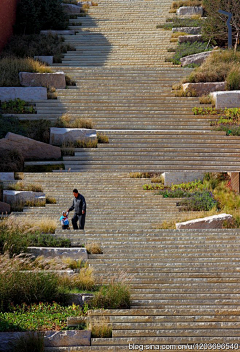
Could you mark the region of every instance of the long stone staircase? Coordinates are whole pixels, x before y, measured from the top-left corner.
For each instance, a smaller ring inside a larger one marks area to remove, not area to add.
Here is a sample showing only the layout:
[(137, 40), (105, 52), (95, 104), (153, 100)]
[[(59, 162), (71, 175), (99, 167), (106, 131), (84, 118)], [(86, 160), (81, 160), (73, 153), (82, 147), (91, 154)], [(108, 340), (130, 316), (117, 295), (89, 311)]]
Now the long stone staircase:
[[(240, 145), (238, 137), (227, 137), (224, 132), (212, 132), (208, 117), (193, 115), (192, 108), (199, 105), (199, 98), (176, 98), (172, 90), (172, 85), (178, 82), (192, 70), (178, 67), (166, 62), (164, 58), (170, 55), (166, 49), (173, 45), (170, 41), (171, 33), (162, 29), (157, 29), (156, 25), (165, 22), (172, 1), (140, 0), (124, 0), (118, 1), (100, 0), (97, 6), (91, 6), (88, 16), (70, 20), (70, 28), (76, 30), (76, 35), (66, 35), (65, 40), (76, 48), (76, 51), (68, 52), (64, 57), (62, 64), (53, 66), (54, 71), (63, 71), (76, 82), (76, 87), (57, 90), (58, 100), (41, 101), (36, 104), (38, 113), (30, 118), (34, 119), (45, 118), (53, 121), (65, 113), (74, 118), (92, 119), (96, 130), (109, 136), (109, 144), (100, 144), (94, 149), (76, 149), (75, 155), (64, 157), (65, 168), (74, 171), (156, 171), (188, 170), (195, 169), (209, 171), (237, 171), (240, 166)], [(29, 118), (28, 114), (20, 118)]]
[(127, 351), (143, 345), (144, 350), (150, 349), (151, 344), (156, 349), (190, 350), (197, 351), (203, 349), (216, 350), (228, 348), (237, 349), (240, 342), (240, 261), (239, 257), (240, 247), (240, 230), (163, 230), (157, 229), (162, 222), (184, 218), (185, 214), (178, 211), (175, 199), (169, 200), (143, 190), (142, 186), (149, 179), (132, 179), (128, 174), (102, 173), (91, 172), (83, 173), (59, 172), (61, 173), (25, 173), (23, 182), (42, 184), (45, 193), (56, 198), (58, 204), (35, 208), (26, 208), (23, 213), (15, 214), (26, 219), (59, 219), (62, 210), (67, 209), (71, 203), (73, 188), (77, 187), (87, 200), (87, 217), (85, 231), (62, 231), (59, 225), (54, 235), (71, 239), (72, 245), (77, 246), (91, 242), (100, 243), (104, 254), (90, 255), (89, 264), (93, 267), (96, 283), (107, 283), (122, 276), (131, 287), (131, 310), (96, 310), (91, 312), (90, 319), (97, 322), (103, 319), (105, 323), (111, 324), (113, 329), (113, 338), (91, 338), (91, 347), (58, 348), (46, 349), (46, 351), (80, 351), (84, 352), (99, 351)]

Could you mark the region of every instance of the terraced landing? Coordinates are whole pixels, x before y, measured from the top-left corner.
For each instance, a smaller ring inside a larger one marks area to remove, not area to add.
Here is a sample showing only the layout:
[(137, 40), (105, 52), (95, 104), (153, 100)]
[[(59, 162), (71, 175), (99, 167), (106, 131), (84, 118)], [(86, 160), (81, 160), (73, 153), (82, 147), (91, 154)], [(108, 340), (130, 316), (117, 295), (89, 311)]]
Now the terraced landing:
[[(77, 49), (66, 54), (61, 65), (56, 65), (52, 68), (57, 71), (62, 70), (76, 81), (77, 86), (57, 91), (59, 99), (37, 102), (37, 113), (32, 119), (46, 118), (54, 121), (65, 112), (73, 118), (92, 119), (96, 129), (108, 135), (110, 139), (109, 145), (99, 145), (99, 149), (88, 149), (76, 150), (75, 156), (63, 158), (65, 166), (73, 171), (147, 171), (194, 170), (221, 171), (237, 171), (240, 166), (240, 145), (238, 137), (228, 137), (222, 132), (212, 132), (209, 122), (209, 118), (193, 115), (192, 108), (199, 105), (198, 98), (175, 98), (171, 86), (178, 82), (192, 70), (178, 67), (165, 62), (165, 57), (171, 55), (166, 51), (170, 46), (170, 31), (156, 29), (156, 25), (165, 22), (172, 1), (141, 0), (125, 1), (100, 0), (97, 6), (91, 6), (88, 16), (70, 20), (70, 28), (76, 30), (76, 35), (65, 36), (66, 41)], [(29, 118), (28, 114), (20, 118)]]

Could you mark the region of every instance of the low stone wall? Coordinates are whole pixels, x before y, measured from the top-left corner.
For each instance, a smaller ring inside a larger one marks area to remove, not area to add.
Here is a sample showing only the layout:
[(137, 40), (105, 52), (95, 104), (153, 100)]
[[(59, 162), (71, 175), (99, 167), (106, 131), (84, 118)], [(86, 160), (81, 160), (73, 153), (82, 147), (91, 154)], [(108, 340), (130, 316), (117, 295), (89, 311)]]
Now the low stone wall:
[(232, 215), (228, 214), (219, 214), (221, 215), (216, 215), (198, 219), (188, 221), (179, 223), (176, 223), (176, 229), (222, 229), (222, 228), (224, 221), (230, 220), (232, 219)]
[(166, 172), (164, 173), (163, 174), (164, 182), (164, 186), (171, 186), (174, 184), (178, 184), (191, 182), (197, 180), (203, 180), (204, 176), (204, 173), (202, 172)]
[(33, 255), (36, 257), (39, 256), (43, 255), (45, 257), (52, 257), (50, 258), (59, 257), (66, 257), (77, 260), (82, 259), (82, 260), (87, 259), (88, 259), (88, 254), (86, 248), (72, 247), (68, 248), (62, 247), (28, 247), (28, 251)]
[(38, 202), (45, 204), (46, 202), (46, 197), (44, 193), (42, 192), (23, 191), (7, 190), (3, 190), (3, 201), (9, 204), (13, 204), (16, 203), (29, 201)]
[(22, 100), (24, 100), (28, 102), (35, 102), (41, 100), (47, 100), (47, 88), (41, 87), (35, 87), (31, 88), (27, 87), (0, 87), (0, 99), (1, 101), (5, 101), (14, 100), (18, 98)]
[(176, 14), (179, 16), (189, 16), (198, 15), (203, 16), (203, 7), (199, 6), (183, 6), (178, 9), (177, 10)]
[(19, 75), (20, 83), (22, 86), (29, 87), (53, 87), (57, 89), (63, 89), (66, 87), (66, 83), (65, 76), (64, 72), (48, 73), (38, 73), (20, 72)]
[(240, 90), (230, 91), (222, 92), (218, 90), (212, 93), (211, 92), (211, 97), (212, 97), (215, 103), (215, 107), (218, 109), (225, 108), (239, 108), (240, 106)]
[(90, 140), (93, 141), (97, 141), (97, 135), (96, 130), (83, 128), (58, 128), (52, 127), (54, 128), (50, 128), (50, 143), (54, 145), (61, 146), (65, 142), (75, 142), (79, 140), (84, 141)]

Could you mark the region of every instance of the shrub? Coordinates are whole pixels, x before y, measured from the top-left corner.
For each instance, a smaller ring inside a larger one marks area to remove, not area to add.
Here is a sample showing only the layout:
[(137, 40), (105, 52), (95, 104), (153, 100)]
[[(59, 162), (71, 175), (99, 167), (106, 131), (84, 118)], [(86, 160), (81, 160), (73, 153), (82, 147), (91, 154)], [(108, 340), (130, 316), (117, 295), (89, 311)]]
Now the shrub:
[(107, 286), (102, 286), (99, 291), (94, 296), (89, 305), (90, 308), (94, 308), (115, 309), (126, 309), (130, 308), (130, 292), (129, 287), (124, 283), (118, 282), (116, 283), (112, 283)]
[(18, 58), (11, 57), (7, 58), (4, 58), (0, 60), (0, 85), (1, 87), (6, 86), (20, 86), (19, 76), (19, 72), (38, 72), (42, 73), (47, 72), (52, 72), (50, 68), (49, 68), (45, 65), (31, 58)]
[(103, 252), (100, 244), (99, 243), (91, 242), (92, 243), (87, 243), (86, 246), (87, 252), (90, 254), (102, 254)]
[(45, 351), (44, 344), (44, 333), (40, 332), (36, 333), (33, 333), (29, 332), (28, 334), (24, 336), (20, 336), (17, 340), (14, 340), (14, 342), (10, 342), (10, 351), (8, 352), (43, 352)]
[(152, 183), (150, 184), (144, 184), (143, 187), (144, 190), (150, 190), (163, 189), (164, 187), (164, 185), (162, 184), (158, 184), (153, 182), (153, 185)]
[(91, 337), (94, 338), (111, 338), (112, 336), (112, 328), (111, 324), (107, 323), (107, 321), (103, 320), (99, 321), (98, 321), (90, 323), (89, 327), (91, 331)]
[(177, 64), (177, 65), (181, 63), (180, 60), (181, 58), (186, 56), (195, 54), (206, 51), (212, 50), (212, 47), (208, 47), (207, 49), (207, 43), (205, 42), (194, 42), (192, 43), (188, 42), (184, 42), (186, 43), (182, 43), (176, 47), (176, 49), (175, 53), (171, 59), (171, 62), (173, 62), (173, 64)]
[(56, 204), (57, 202), (55, 198), (50, 196), (47, 196), (46, 199), (46, 204)]
[(226, 89), (229, 90), (239, 90), (240, 88), (240, 70), (239, 65), (236, 65), (232, 67), (227, 76), (226, 81)]
[(186, 18), (179, 18), (175, 17), (177, 18), (171, 18), (167, 19), (166, 23), (162, 25), (157, 25), (157, 28), (163, 28), (167, 30), (172, 30), (173, 27), (200, 27), (203, 25), (204, 21), (203, 19), (199, 18), (200, 19)]
[(7, 188), (10, 190), (23, 191), (44, 192), (43, 191), (42, 185), (38, 184), (25, 184), (21, 181), (18, 181), (18, 182), (11, 184), (9, 184)]
[(36, 109), (31, 105), (25, 101), (20, 99), (14, 99), (16, 100), (12, 100), (1, 102), (0, 100), (0, 104), (2, 113), (11, 114), (11, 113), (13, 114), (26, 113), (24, 114), (31, 113), (36, 113)]
[(65, 289), (72, 289), (76, 288), (79, 290), (95, 291), (96, 290), (96, 286), (95, 281), (93, 275), (93, 269), (89, 267), (83, 267), (85, 268), (81, 268), (79, 273), (74, 274), (70, 276), (63, 275), (59, 277), (59, 285)]
[(184, 208), (184, 210), (191, 211), (208, 211), (215, 207), (217, 205), (217, 201), (214, 198), (212, 193), (208, 191), (203, 191), (199, 192), (196, 192), (190, 195), (187, 199), (182, 200), (177, 204)]
[(97, 137), (98, 143), (109, 143), (109, 139), (107, 135), (103, 134), (97, 133)]
[(131, 173), (130, 174), (130, 178), (151, 178), (151, 174), (149, 173), (133, 172)]
[(60, 36), (48, 34), (48, 35), (35, 34), (31, 35), (16, 35), (12, 36), (8, 43), (3, 50), (0, 55), (0, 57), (9, 57), (15, 56), (19, 58), (22, 58), (38, 56), (53, 56), (55, 63), (60, 63), (62, 60), (63, 53), (66, 53), (68, 51), (75, 51), (76, 49), (72, 46), (68, 44), (64, 43), (64, 38)]
[(93, 128), (93, 124), (91, 120), (89, 119), (83, 119), (79, 118), (73, 119), (70, 115), (66, 114), (65, 114), (58, 118), (55, 124), (55, 127), (58, 127), (63, 128), (61, 127), (70, 128), (84, 128), (91, 129)]
[(6, 150), (5, 148), (1, 148), (0, 146), (0, 156), (1, 154), (0, 163), (0, 168), (1, 172), (10, 172), (23, 171), (24, 167), (24, 158), (22, 154), (22, 153), (17, 150)]
[(17, 11), (16, 23), (14, 29), (15, 33), (20, 34), (31, 34), (38, 33), (44, 29), (66, 29), (68, 24), (67, 16), (64, 12), (63, 8), (61, 5), (61, 0), (20, 0), (18, 4)]
[(32, 234), (27, 234), (26, 236), (27, 246), (44, 247), (67, 247), (67, 248), (71, 247), (71, 243), (70, 239), (61, 238), (53, 236), (49, 234), (41, 234), (36, 233)]
[(204, 95), (200, 97), (199, 96), (199, 100), (200, 104), (213, 104), (212, 98), (208, 95)]

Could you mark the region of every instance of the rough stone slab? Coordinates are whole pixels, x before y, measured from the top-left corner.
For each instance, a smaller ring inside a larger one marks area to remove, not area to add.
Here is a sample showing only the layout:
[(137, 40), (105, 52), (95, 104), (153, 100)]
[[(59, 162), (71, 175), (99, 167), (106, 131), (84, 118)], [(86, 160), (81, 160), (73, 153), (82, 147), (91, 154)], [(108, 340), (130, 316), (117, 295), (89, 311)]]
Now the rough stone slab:
[(53, 87), (59, 89), (63, 89), (66, 87), (66, 83), (65, 76), (64, 72), (48, 73), (39, 73), (19, 72), (19, 77), (21, 85), (29, 87), (40, 87), (38, 86), (47, 87)]
[(23, 191), (7, 190), (3, 190), (3, 201), (10, 204), (27, 201), (33, 201), (46, 203), (46, 198), (44, 193), (43, 192)]
[(222, 229), (223, 222), (227, 220), (231, 220), (232, 219), (232, 215), (228, 214), (222, 214), (218, 215), (215, 215), (203, 218), (188, 221), (179, 223), (176, 223), (176, 229)]
[(51, 65), (53, 64), (53, 56), (34, 56), (34, 59), (38, 60), (46, 64)]
[(203, 52), (196, 54), (191, 55), (181, 58), (180, 61), (183, 67), (184, 66), (191, 64), (202, 64), (205, 60), (212, 52), (213, 51), (206, 51), (208, 52)]
[(75, 30), (42, 30), (41, 29), (40, 34), (46, 35), (50, 35), (48, 34), (53, 35), (75, 35)]
[[(45, 347), (62, 347), (85, 346), (90, 346), (91, 332), (90, 330), (75, 330), (71, 331), (46, 331), (44, 334), (44, 341)], [(24, 336), (25, 337), (29, 336), (29, 332), (0, 332), (0, 344), (2, 351), (8, 351), (10, 342), (12, 342), (17, 339)], [(36, 334), (38, 333), (33, 333)]]
[(202, 82), (200, 83), (186, 83), (182, 85), (184, 91), (189, 90), (195, 90), (198, 96), (205, 95), (209, 94), (209, 93), (217, 91), (225, 91), (225, 82)]
[(204, 176), (204, 173), (202, 172), (166, 172), (164, 173), (163, 174), (164, 182), (164, 186), (171, 186), (174, 184), (178, 184), (191, 182), (197, 180), (203, 180)]
[(200, 34), (201, 32), (201, 27), (173, 27), (172, 30), (172, 32), (184, 32), (190, 34)]
[(198, 15), (203, 16), (203, 7), (199, 6), (183, 6), (178, 9), (177, 8), (176, 14), (179, 16), (189, 16)]
[(82, 8), (78, 5), (70, 4), (66, 4), (62, 3), (61, 6), (62, 4), (65, 13), (70, 14), (79, 14), (80, 12), (80, 8)]
[(12, 182), (10, 181), (15, 181), (14, 172), (0, 172), (0, 182), (8, 181)]
[(45, 257), (52, 257), (50, 258), (59, 257), (67, 257), (73, 259), (79, 260), (80, 259), (88, 259), (88, 254), (86, 248), (73, 247), (69, 248), (59, 247), (28, 247), (28, 251), (36, 257), (39, 256), (43, 255)]
[(92, 129), (80, 128), (58, 128), (52, 127), (54, 128), (50, 128), (50, 143), (54, 145), (61, 145), (65, 142), (75, 142), (78, 140), (82, 140), (82, 141), (86, 140), (97, 141), (97, 135), (96, 130)]
[(41, 100), (47, 100), (47, 88), (43, 87), (37, 87), (33, 88), (25, 87), (0, 87), (0, 99), (1, 101), (5, 101), (14, 100), (18, 98), (22, 100), (24, 100), (28, 102), (33, 102)]
[(45, 332), (45, 347), (65, 347), (84, 346), (90, 346), (91, 332), (92, 331), (86, 330), (74, 330), (70, 331), (49, 331)]
[[(91, 294), (87, 294), (83, 293), (82, 294), (78, 293), (79, 294), (69, 294), (69, 299), (67, 303), (69, 304), (67, 305), (71, 305), (73, 304), (82, 306), (86, 303), (89, 303), (93, 297), (95, 295)], [(79, 324), (79, 323), (75, 325), (80, 325)], [(70, 325), (73, 326), (75, 326), (74, 325)]]
[(8, 132), (4, 139), (0, 139), (0, 147), (7, 150), (18, 150), (23, 154), (24, 159), (29, 160), (33, 159), (37, 160), (58, 159), (61, 158), (61, 150), (59, 147), (53, 146), (49, 144), (37, 141), (23, 136)]
[(212, 97), (215, 103), (215, 106), (217, 109), (222, 108), (239, 108), (240, 106), (240, 90), (232, 91), (228, 91), (224, 92), (218, 91), (221, 89), (216, 89), (219, 90), (212, 93), (211, 92), (211, 97)]
[(189, 42), (202, 41), (202, 35), (182, 35), (184, 36), (179, 36), (178, 39), (178, 41), (180, 44), (184, 42)]
[(11, 209), (10, 205), (4, 202), (1, 202), (0, 200), (0, 214), (5, 213), (10, 213)]

